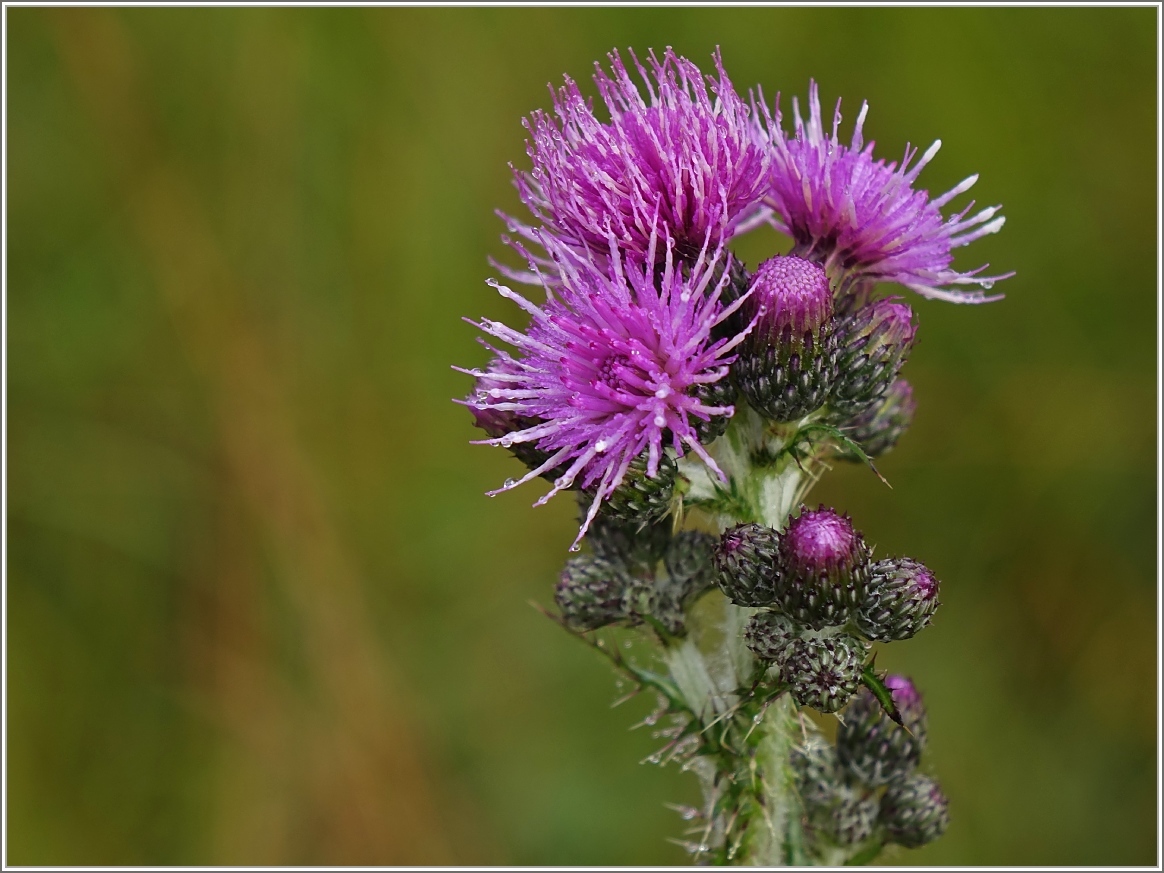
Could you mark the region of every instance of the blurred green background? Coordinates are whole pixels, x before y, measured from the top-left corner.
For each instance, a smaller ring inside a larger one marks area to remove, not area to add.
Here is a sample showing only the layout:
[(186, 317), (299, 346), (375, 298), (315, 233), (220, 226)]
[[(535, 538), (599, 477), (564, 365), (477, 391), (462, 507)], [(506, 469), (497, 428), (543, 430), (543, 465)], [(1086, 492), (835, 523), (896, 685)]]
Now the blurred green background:
[[(906, 143), (946, 142), (920, 182), (937, 192), (978, 171), (981, 203), (1005, 203), (1006, 230), (973, 245), (956, 264), (1017, 271), (1002, 302), (976, 308), (916, 300), (922, 337), (907, 370), (921, 405), (914, 429), (882, 464), (893, 491), (855, 467), (833, 472), (813, 496), (849, 511), (880, 550), (922, 557), (945, 582), (934, 629), (883, 650), (878, 663), (914, 675), (931, 705), (930, 763), (950, 795), (954, 822), (942, 841), (892, 860), (928, 864), (1154, 864), (1156, 857), (1156, 11), (1152, 9), (8, 9), (8, 864), (682, 864), (679, 818), (662, 804), (694, 799), (693, 779), (636, 763), (654, 747), (649, 735), (627, 731), (647, 702), (612, 710), (613, 674), (526, 603), (547, 602), (575, 526), (568, 498), (534, 511), (535, 488), (489, 500), (482, 493), (520, 469), (503, 451), (471, 446), (470, 415), (449, 401), (469, 387), (448, 365), (485, 362), (463, 315), (514, 319), (516, 311), (486, 288), (487, 256), (504, 255), (494, 208), (521, 213), (506, 162), (525, 166), (523, 114), (549, 103), (545, 83), (587, 75), (611, 47), (673, 47), (703, 65), (717, 43), (736, 86), (803, 95), (815, 76), (827, 104), (843, 95), (847, 129), (865, 97), (879, 154), (896, 159)], [(757, 233), (739, 246), (750, 265), (776, 251), (776, 235)]]

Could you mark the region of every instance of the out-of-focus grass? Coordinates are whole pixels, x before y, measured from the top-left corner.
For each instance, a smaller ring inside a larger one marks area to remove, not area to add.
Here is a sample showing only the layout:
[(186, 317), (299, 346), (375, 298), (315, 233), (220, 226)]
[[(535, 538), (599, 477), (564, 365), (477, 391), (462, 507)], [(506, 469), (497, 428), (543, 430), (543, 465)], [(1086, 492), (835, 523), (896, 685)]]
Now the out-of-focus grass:
[[(534, 491), (487, 500), (481, 493), (518, 469), (501, 451), (470, 447), (468, 415), (448, 401), (468, 387), (447, 365), (485, 361), (461, 315), (514, 316), (485, 286), (487, 255), (502, 255), (494, 207), (520, 212), (505, 165), (524, 162), (522, 115), (548, 102), (545, 82), (579, 78), (613, 46), (670, 46), (702, 63), (718, 43), (735, 83), (800, 94), (816, 76), (827, 100), (842, 94), (848, 120), (865, 97), (882, 156), (941, 136), (946, 146), (921, 181), (939, 191), (977, 170), (982, 201), (1005, 202), (1009, 225), (958, 261), (1017, 270), (1004, 302), (975, 308), (916, 301), (923, 337), (907, 370), (921, 405), (915, 428), (883, 464), (892, 492), (855, 467), (831, 473), (818, 497), (850, 512), (882, 551), (919, 556), (943, 577), (943, 608), (933, 629), (881, 652), (878, 663), (914, 674), (931, 704), (931, 764), (952, 799), (953, 825), (941, 842), (893, 860), (935, 864), (1149, 864), (1155, 857), (1156, 684), (1155, 491), (1155, 12), (1149, 9), (374, 10), (8, 9), (8, 804), (9, 864), (680, 863), (679, 822), (661, 803), (693, 798), (687, 777), (635, 764), (653, 747), (649, 736), (625, 731), (649, 701), (611, 711), (612, 674), (525, 603), (548, 598), (574, 524), (568, 499), (532, 511)], [(774, 238), (758, 234), (740, 245), (750, 264), (772, 253)]]

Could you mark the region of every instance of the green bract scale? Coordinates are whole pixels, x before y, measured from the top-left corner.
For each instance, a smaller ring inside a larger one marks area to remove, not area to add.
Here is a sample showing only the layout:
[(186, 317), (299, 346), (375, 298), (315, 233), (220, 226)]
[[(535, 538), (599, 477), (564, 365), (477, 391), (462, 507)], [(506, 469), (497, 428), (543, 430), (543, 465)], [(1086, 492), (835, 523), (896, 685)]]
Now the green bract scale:
[(779, 535), (777, 531), (759, 524), (745, 523), (728, 529), (721, 537), (715, 555), (717, 574), (716, 582), (725, 595), (735, 604), (745, 606), (769, 606), (774, 602), (778, 578), (777, 564)]
[(782, 669), (782, 676), (790, 686), (793, 697), (800, 705), (811, 707), (825, 713), (836, 712), (847, 704), (860, 685), (866, 647), (863, 642), (847, 634), (812, 638), (797, 638)]
[(879, 823), (884, 827), (889, 841), (910, 848), (917, 848), (939, 838), (948, 827), (949, 819), (948, 802), (936, 780), (922, 774), (914, 774), (904, 779), (891, 783), (882, 798), (880, 806)]
[(822, 506), (817, 510), (801, 509), (800, 514), (791, 520), (780, 537), (779, 552), (779, 580), (776, 601), (783, 612), (800, 623), (816, 629), (845, 624), (853, 608), (864, 601), (871, 552), (849, 518)]
[(867, 639), (886, 642), (907, 639), (929, 624), (938, 606), (939, 581), (923, 564), (908, 558), (891, 558), (872, 563), (865, 596), (854, 616), (857, 627)]
[(752, 277), (751, 294), (743, 303), (740, 313), (755, 320), (753, 329), (741, 346), (738, 359), (731, 367), (736, 383), (751, 406), (764, 417), (779, 422), (795, 421), (817, 410), (825, 403), (836, 376), (837, 350), (832, 321), (832, 293), (826, 273), (820, 266), (797, 257), (777, 256), (762, 263)]
[(884, 681), (903, 720), (904, 728), (891, 720), (873, 694), (865, 688), (859, 692), (845, 710), (837, 734), (837, 752), (841, 765), (851, 778), (871, 787), (880, 786), (909, 775), (919, 764), (926, 740), (926, 712), (919, 693), (908, 678), (890, 675)]
[(838, 374), (829, 397), (829, 406), (837, 414), (843, 416), (855, 415), (876, 404), (890, 387), (908, 356), (916, 335), (912, 309), (908, 305), (883, 299), (864, 305), (841, 323), (839, 346)]

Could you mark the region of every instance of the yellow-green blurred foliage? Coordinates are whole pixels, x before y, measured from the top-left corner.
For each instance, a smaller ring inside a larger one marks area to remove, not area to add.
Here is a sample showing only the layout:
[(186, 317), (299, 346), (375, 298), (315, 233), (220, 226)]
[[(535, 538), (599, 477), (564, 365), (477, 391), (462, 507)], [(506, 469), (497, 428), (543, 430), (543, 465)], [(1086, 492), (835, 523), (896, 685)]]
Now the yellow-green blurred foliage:
[[(103, 10), (8, 9), (8, 862), (17, 864), (680, 863), (679, 819), (661, 804), (694, 798), (686, 775), (637, 764), (653, 745), (645, 731), (627, 732), (648, 701), (611, 711), (612, 673), (526, 603), (547, 601), (574, 528), (569, 498), (534, 511), (535, 488), (489, 500), (482, 493), (520, 468), (503, 450), (470, 446), (469, 414), (449, 401), (469, 387), (448, 365), (479, 366), (487, 357), (460, 315), (516, 316), (486, 285), (488, 256), (504, 255), (494, 208), (520, 212), (505, 163), (525, 164), (522, 115), (548, 103), (547, 82), (583, 78), (611, 47), (667, 45), (705, 65), (716, 43), (737, 86), (802, 94), (815, 76), (828, 103), (843, 95), (849, 123), (866, 97), (880, 156), (897, 157), (906, 143), (946, 142), (921, 182), (938, 191), (977, 171), (981, 203), (1004, 202), (1009, 224), (956, 262), (1018, 271), (1003, 302), (975, 308), (916, 300), (922, 337), (907, 370), (921, 406), (914, 429), (882, 464), (893, 491), (856, 467), (829, 474), (818, 497), (850, 512), (881, 551), (921, 557), (944, 579), (943, 606), (932, 629), (883, 651), (877, 663), (915, 675), (931, 706), (931, 765), (950, 794), (953, 824), (942, 841), (897, 861), (937, 864), (1150, 864), (1155, 858), (1156, 687), (1155, 486), (1155, 11), (1151, 9), (175, 9)], [(752, 266), (778, 243), (762, 233), (741, 246)]]

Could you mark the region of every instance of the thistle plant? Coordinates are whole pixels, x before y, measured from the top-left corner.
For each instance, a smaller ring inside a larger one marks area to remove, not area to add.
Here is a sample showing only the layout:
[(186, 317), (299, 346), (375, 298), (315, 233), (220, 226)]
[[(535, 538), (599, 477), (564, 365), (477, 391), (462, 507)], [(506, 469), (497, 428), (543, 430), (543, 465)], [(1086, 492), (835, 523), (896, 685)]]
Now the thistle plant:
[[(569, 78), (553, 95), (553, 111), (528, 118), (530, 171), (514, 170), (516, 186), (533, 222), (504, 217), (523, 268), (497, 266), (511, 282), (542, 287), (535, 300), (495, 280), (489, 283), (529, 318), (524, 330), (487, 320), (473, 321), (492, 357), (483, 369), (461, 370), (475, 380), (463, 402), (487, 437), (478, 442), (508, 449), (526, 469), (491, 495), (540, 479), (550, 484), (537, 505), (567, 491), (577, 500), (580, 525), (546, 614), (605, 657), (637, 690), (656, 694), (659, 707), (648, 719), (662, 745), (649, 761), (680, 766), (700, 780), (702, 806), (680, 809), (690, 830), (681, 842), (698, 863), (782, 865), (866, 863), (891, 844), (914, 848), (941, 836), (948, 822), (947, 800), (925, 768), (926, 714), (921, 694), (908, 678), (877, 671), (871, 646), (907, 639), (930, 625), (939, 603), (939, 580), (915, 558), (877, 555), (849, 516), (830, 507), (805, 505), (808, 491), (835, 462), (873, 463), (894, 448), (913, 420), (916, 399), (900, 373), (919, 333), (915, 312), (889, 285), (946, 302), (981, 303), (1001, 276), (953, 270), (952, 251), (1002, 227), (997, 207), (942, 216), (942, 208), (975, 184), (975, 175), (935, 199), (913, 185), (940, 143), (920, 156), (908, 146), (900, 164), (877, 159), (862, 137), (868, 105), (862, 106), (848, 145), (839, 140), (840, 102), (826, 134), (816, 83), (810, 83), (807, 121), (793, 99), (791, 128), (758, 89), (741, 98), (714, 54), (714, 77), (669, 50), (627, 65), (616, 51), (595, 73), (605, 121)], [(749, 270), (731, 251), (732, 239), (764, 223), (784, 232), (794, 244)], [(633, 628), (654, 643), (652, 662), (635, 662), (602, 634), (609, 627)], [(807, 709), (838, 721), (835, 743), (829, 741)]]

